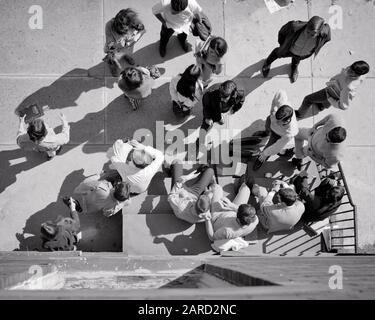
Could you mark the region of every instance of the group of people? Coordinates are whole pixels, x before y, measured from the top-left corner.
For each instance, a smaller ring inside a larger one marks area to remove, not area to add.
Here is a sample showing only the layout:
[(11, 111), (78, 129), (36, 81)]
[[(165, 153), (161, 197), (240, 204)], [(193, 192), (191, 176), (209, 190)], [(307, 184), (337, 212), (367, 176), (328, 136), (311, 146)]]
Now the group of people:
[[(177, 218), (182, 219), (190, 223), (205, 223), (208, 237), (211, 241), (243, 237), (251, 233), (259, 223), (268, 233), (291, 229), (300, 221), (313, 221), (324, 219), (337, 209), (344, 194), (344, 190), (335, 177), (327, 177), (316, 190), (309, 190), (306, 173), (299, 174), (290, 185), (283, 181), (275, 180), (270, 191), (254, 183), (252, 177), (241, 176), (234, 201), (223, 196), (223, 191), (216, 181), (213, 168), (204, 164), (189, 176), (183, 176), (183, 164), (178, 159), (167, 165), (162, 152), (133, 140), (118, 139), (106, 154), (111, 162), (110, 171), (87, 178), (73, 192), (81, 197), (80, 202), (71, 197), (65, 201), (71, 212), (71, 218), (43, 224), (42, 231), (44, 247), (53, 250), (65, 250), (78, 242), (79, 222), (77, 207), (83, 212), (101, 211), (108, 218), (130, 203), (131, 197), (146, 191), (153, 177), (163, 164), (171, 172), (172, 184), (168, 200)], [(202, 102), (203, 116), (197, 146), (204, 145), (206, 133), (216, 124), (224, 125), (223, 113), (233, 114), (242, 108), (245, 100), (245, 94), (232, 79), (209, 87), (214, 75), (222, 72), (228, 45), (225, 39), (211, 34), (212, 28), (211, 23), (196, 0), (159, 0), (151, 10), (161, 24), (159, 53), (162, 58), (166, 55), (169, 39), (175, 32), (182, 49), (187, 53), (191, 50), (186, 38), (190, 32), (197, 38), (194, 53), (195, 62), (170, 80), (171, 109), (177, 117), (187, 117), (198, 103)], [(261, 137), (269, 139), (254, 163), (253, 169), (258, 170), (271, 155), (295, 154), (292, 162), (301, 172), (303, 159), (307, 156), (329, 170), (342, 159), (347, 131), (340, 116), (330, 114), (310, 128), (299, 128), (299, 121), (310, 114), (319, 112), (332, 106), (344, 110), (348, 109), (358, 86), (369, 71), (369, 65), (364, 61), (356, 61), (327, 82), (326, 87), (305, 97), (300, 107), (295, 110), (288, 100), (286, 92), (282, 90), (276, 92)], [(152, 94), (155, 79), (161, 75), (156, 66), (138, 66), (133, 56), (134, 46), (147, 31), (135, 10), (128, 8), (120, 11), (106, 25), (105, 59), (113, 76), (118, 77), (118, 85), (134, 109), (140, 108), (143, 100)], [(268, 76), (272, 62), (279, 58), (292, 57), (290, 77), (292, 83), (298, 79), (298, 66), (301, 60), (317, 55), (325, 44), (331, 40), (330, 27), (321, 17), (315, 16), (308, 21), (289, 21), (278, 32), (278, 47), (274, 49), (264, 62), (261, 71), (264, 77)], [(65, 116), (61, 115), (63, 127), (62, 132), (57, 134), (41, 119), (32, 120), (28, 125), (21, 116), (17, 142), (22, 149), (44, 152), (50, 160), (60, 152), (63, 145), (69, 142), (69, 125)], [(255, 197), (255, 206), (248, 204), (250, 197)], [(193, 177), (194, 183), (187, 183)]]

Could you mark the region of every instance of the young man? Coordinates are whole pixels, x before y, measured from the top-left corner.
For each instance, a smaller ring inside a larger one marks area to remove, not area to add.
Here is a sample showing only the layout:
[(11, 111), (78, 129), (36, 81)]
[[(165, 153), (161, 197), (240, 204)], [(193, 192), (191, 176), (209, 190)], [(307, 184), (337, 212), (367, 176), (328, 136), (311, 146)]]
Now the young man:
[(63, 145), (68, 143), (70, 138), (70, 127), (65, 116), (61, 112), (60, 117), (62, 124), (62, 129), (61, 133), (57, 134), (54, 131), (50, 126), (41, 119), (32, 120), (26, 129), (25, 117), (27, 116), (20, 117), (20, 121), (19, 128), (16, 139), (18, 146), (26, 151), (37, 151), (41, 153), (46, 153), (49, 161), (51, 159), (61, 152), (61, 149)]
[(313, 190), (310, 190), (308, 182), (308, 176), (306, 172), (302, 172), (294, 178), (293, 181), (296, 191), (304, 202), (305, 206), (305, 211), (301, 219), (306, 222), (311, 222), (324, 220), (337, 211), (341, 204), (341, 201), (345, 193), (345, 190), (343, 186), (339, 185), (338, 181), (332, 177), (327, 177), (322, 180), (318, 187)]
[(152, 179), (164, 161), (164, 156), (162, 152), (149, 146), (145, 146), (137, 141), (136, 140), (132, 140), (125, 143), (119, 138), (114, 144), (107, 153), (108, 158), (112, 161), (111, 169), (116, 169), (124, 182), (128, 182), (130, 185), (130, 193), (137, 194), (141, 193), (147, 190)]
[(263, 76), (267, 78), (272, 62), (279, 58), (292, 57), (290, 79), (293, 84), (298, 78), (298, 66), (301, 60), (304, 60), (312, 55), (316, 56), (324, 45), (331, 40), (331, 34), (329, 25), (325, 23), (323, 18), (314, 15), (308, 22), (296, 21), (290, 21), (281, 28), (278, 34), (278, 41), (280, 46), (274, 49), (265, 61), (262, 70)]
[[(336, 115), (330, 114), (314, 125), (313, 128), (300, 128), (295, 140), (295, 156), (297, 157), (292, 159), (292, 163), (296, 166), (298, 170), (301, 170), (302, 162), (304, 157), (308, 156), (317, 163), (320, 164), (327, 169), (332, 169), (343, 157), (343, 152), (345, 148), (344, 142), (346, 138), (346, 131), (343, 125), (342, 119)], [(303, 145), (307, 140), (307, 146)]]
[(205, 192), (207, 187), (214, 181), (214, 170), (209, 167), (202, 167), (203, 169), (198, 177), (196, 182), (189, 188), (185, 183), (189, 177), (182, 177), (183, 171), (183, 163), (179, 160), (174, 160), (172, 163), (170, 168), (172, 177), (172, 189), (168, 196), (168, 201), (176, 217), (193, 224), (205, 221), (204, 217), (210, 209), (211, 200), (208, 192)]
[(268, 142), (259, 156), (256, 160), (253, 166), (254, 171), (258, 170), (270, 156), (281, 152), (285, 152), (285, 149), (290, 149), (294, 147), (294, 138), (298, 132), (298, 125), (294, 110), (290, 105), (285, 91), (279, 90), (275, 95), (271, 107), (270, 116), (268, 116), (265, 124), (266, 132), (269, 136)]
[(254, 196), (258, 198), (260, 208), (258, 212), (258, 216), (261, 224), (265, 230), (269, 233), (280, 231), (286, 231), (292, 229), (299, 221), (305, 209), (304, 204), (299, 200), (295, 191), (285, 182), (278, 180), (276, 180), (273, 184), (271, 191), (269, 192), (263, 187), (256, 185), (253, 186), (252, 191)]
[(349, 67), (342, 69), (341, 73), (338, 74), (333, 77), (325, 84), (328, 86), (323, 89), (306, 96), (303, 101), (301, 106), (296, 112), (297, 118), (300, 119), (304, 118), (307, 112), (313, 107), (313, 114), (316, 114), (332, 106), (336, 108), (344, 110), (348, 109), (354, 97), (355, 97), (357, 88), (364, 81), (365, 75), (370, 71), (369, 65), (364, 61), (356, 61)]
[(194, 17), (200, 20), (200, 14), (203, 10), (195, 0), (160, 0), (152, 9), (153, 13), (162, 24), (160, 35), (159, 52), (162, 58), (165, 56), (168, 42), (171, 36), (176, 32), (181, 46), (186, 53), (190, 50), (186, 39), (190, 31), (190, 27)]
[(232, 202), (223, 196), (223, 189), (218, 185), (213, 185), (213, 195), (211, 209), (211, 213), (205, 216), (206, 231), (209, 238), (213, 243), (215, 240), (234, 239), (240, 237), (244, 237), (252, 233), (255, 229), (259, 221), (257, 217), (255, 208), (248, 204), (250, 193), (249, 187), (244, 183), (242, 183), (235, 198)]
[(70, 218), (64, 218), (60, 217), (54, 222), (48, 221), (41, 224), (41, 229), (42, 247), (50, 251), (71, 251), (76, 250), (76, 246), (80, 238), (80, 220), (78, 215), (75, 201), (70, 197), (68, 204), (70, 211)]
[(113, 185), (108, 181), (98, 175), (93, 175), (95, 176), (88, 177), (75, 188), (74, 193), (82, 196), (84, 209), (87, 212), (101, 211), (105, 217), (109, 217), (117, 213), (125, 206), (130, 203), (130, 184), (127, 182), (118, 182)]

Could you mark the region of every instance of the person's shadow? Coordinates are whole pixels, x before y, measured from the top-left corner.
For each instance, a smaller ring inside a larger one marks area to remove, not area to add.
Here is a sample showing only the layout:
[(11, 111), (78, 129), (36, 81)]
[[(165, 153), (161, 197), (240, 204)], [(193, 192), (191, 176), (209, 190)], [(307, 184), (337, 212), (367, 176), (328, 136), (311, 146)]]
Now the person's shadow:
[[(77, 245), (77, 249), (87, 252), (94, 251), (122, 251), (122, 214), (117, 214), (109, 218), (106, 217), (99, 212), (86, 214), (79, 214), (82, 236), (82, 238)], [(62, 197), (72, 195), (74, 188), (86, 178), (83, 174), (83, 168), (72, 172), (67, 176), (62, 185), (56, 201), (34, 214), (27, 220), (24, 228), (22, 234), (15, 234), (20, 243), (18, 250), (27, 251), (31, 251), (35, 250), (42, 251), (42, 242), (40, 236), (40, 227), (41, 223), (48, 221), (54, 222), (59, 216), (65, 217), (69, 217), (69, 210), (65, 204), (61, 200)]]

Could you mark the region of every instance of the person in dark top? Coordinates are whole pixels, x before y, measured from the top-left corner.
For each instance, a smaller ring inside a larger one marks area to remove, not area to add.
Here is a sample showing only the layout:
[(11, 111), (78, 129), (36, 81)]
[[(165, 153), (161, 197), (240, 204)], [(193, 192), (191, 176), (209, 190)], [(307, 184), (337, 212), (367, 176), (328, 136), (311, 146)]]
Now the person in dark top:
[(238, 89), (236, 84), (233, 80), (229, 80), (213, 86), (204, 94), (202, 99), (203, 111), (203, 120), (198, 138), (196, 142), (197, 149), (200, 145), (205, 143), (205, 138), (207, 133), (213, 126), (215, 122), (223, 125), (225, 122), (222, 115), (228, 113), (233, 114), (240, 110), (245, 100), (245, 96), (243, 91)]
[(48, 221), (41, 224), (41, 229), (42, 247), (49, 251), (71, 251), (76, 250), (76, 246), (78, 243), (80, 236), (80, 221), (77, 210), (77, 205), (80, 205), (73, 198), (69, 198), (67, 201), (63, 201), (70, 207), (70, 218), (68, 217), (62, 218), (64, 217), (59, 216), (55, 222)]
[(312, 222), (324, 220), (337, 211), (341, 204), (345, 191), (344, 187), (340, 185), (334, 177), (330, 176), (323, 179), (318, 187), (313, 190), (309, 190), (308, 180), (308, 176), (306, 172), (302, 172), (294, 178), (293, 181), (296, 191), (305, 204), (305, 211), (301, 219), (305, 222)]
[(272, 62), (279, 58), (292, 57), (290, 79), (293, 84), (298, 79), (298, 66), (300, 61), (308, 58), (313, 55), (316, 56), (324, 45), (331, 40), (331, 34), (330, 27), (320, 16), (313, 16), (308, 22), (300, 21), (290, 21), (281, 28), (278, 34), (278, 39), (279, 47), (275, 48), (266, 59), (262, 68), (262, 73), (265, 78), (268, 75)]

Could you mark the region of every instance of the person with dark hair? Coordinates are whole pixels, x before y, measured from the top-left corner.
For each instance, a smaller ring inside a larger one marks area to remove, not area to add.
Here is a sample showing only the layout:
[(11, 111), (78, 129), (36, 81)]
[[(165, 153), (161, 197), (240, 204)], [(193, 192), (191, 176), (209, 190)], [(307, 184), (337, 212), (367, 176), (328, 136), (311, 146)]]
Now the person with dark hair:
[[(199, 223), (205, 221), (204, 217), (209, 213), (211, 203), (210, 193), (207, 189), (209, 185), (215, 182), (214, 177), (214, 169), (208, 166), (203, 166), (189, 175), (183, 176), (183, 163), (179, 160), (173, 160), (170, 166), (170, 170), (172, 178), (171, 190), (168, 196), (168, 201), (176, 217), (192, 224)], [(188, 186), (186, 182), (195, 179), (193, 183)]]
[(213, 73), (217, 75), (221, 73), (223, 69), (224, 61), (224, 56), (227, 52), (228, 48), (227, 42), (223, 38), (219, 37), (210, 36), (206, 41), (197, 40), (195, 50), (196, 64), (200, 67), (202, 74), (202, 80), (205, 88), (212, 80)]
[(108, 151), (107, 156), (111, 161), (110, 167), (118, 172), (124, 182), (128, 182), (130, 186), (130, 193), (134, 194), (138, 194), (146, 191), (152, 179), (159, 169), (164, 160), (164, 156), (162, 152), (150, 146), (146, 146), (135, 140), (125, 141), (118, 139)]
[(37, 151), (42, 153), (46, 153), (49, 160), (61, 152), (61, 149), (63, 145), (68, 143), (70, 139), (70, 127), (65, 116), (60, 112), (60, 117), (62, 124), (62, 132), (57, 135), (54, 130), (40, 118), (31, 121), (26, 128), (25, 117), (27, 116), (20, 117), (20, 121), (19, 128), (16, 139), (18, 146), (25, 151)]
[(305, 210), (304, 204), (299, 200), (297, 194), (290, 185), (283, 181), (279, 180), (274, 180), (271, 191), (269, 193), (266, 188), (254, 184), (252, 187), (252, 193), (257, 199), (259, 204), (258, 217), (261, 224), (265, 230), (269, 233), (280, 231), (287, 231), (292, 229), (300, 220)]
[(171, 80), (169, 88), (172, 101), (173, 110), (176, 115), (180, 115), (185, 117), (190, 115), (192, 108), (201, 100), (203, 93), (203, 84), (201, 78), (201, 70), (194, 65), (190, 65), (183, 73), (178, 75)]
[(234, 239), (240, 237), (244, 237), (252, 233), (255, 229), (259, 221), (257, 217), (255, 208), (248, 203), (251, 192), (246, 183), (241, 183), (234, 201), (231, 201), (223, 195), (223, 190), (221, 186), (217, 184), (212, 187), (213, 194), (210, 214), (205, 216), (206, 222), (205, 221), (207, 235), (211, 241), (229, 239)]
[(204, 145), (207, 132), (213, 127), (214, 123), (224, 124), (223, 114), (228, 114), (226, 113), (234, 114), (242, 107), (245, 100), (245, 96), (243, 91), (238, 89), (236, 83), (230, 79), (220, 84), (216, 84), (210, 87), (208, 91), (204, 93), (202, 100), (203, 110), (203, 119), (199, 134), (199, 137), (196, 142), (197, 149), (200, 144)]
[(128, 67), (124, 69), (121, 73), (118, 83), (119, 88), (123, 91), (126, 99), (128, 99), (134, 110), (138, 109), (144, 99), (151, 95), (153, 86), (154, 84), (154, 80), (151, 75), (150, 71), (146, 68), (138, 66), (139, 67)]
[(144, 25), (140, 20), (137, 13), (132, 8), (127, 8), (119, 11), (114, 18), (107, 22), (105, 29), (106, 42), (105, 44), (104, 51), (107, 55), (104, 59), (109, 65), (113, 76), (117, 76), (123, 69), (123, 65), (125, 61), (132, 66), (135, 62), (131, 56), (133, 53), (135, 43), (140, 40), (140, 39), (146, 31)]
[(314, 222), (323, 220), (327, 218), (337, 211), (341, 204), (342, 199), (345, 193), (345, 188), (339, 184), (337, 180), (329, 176), (323, 179), (317, 188), (310, 190), (308, 182), (308, 176), (306, 172), (301, 172), (300, 174), (293, 178), (293, 183), (297, 192), (305, 205), (305, 211), (301, 219), (305, 222)]
[(331, 78), (326, 84), (327, 86), (323, 89), (306, 96), (303, 101), (300, 107), (296, 112), (298, 119), (302, 119), (310, 109), (313, 109), (313, 114), (316, 114), (332, 106), (342, 110), (347, 110), (353, 99), (355, 97), (357, 88), (364, 80), (366, 75), (370, 69), (369, 65), (364, 61), (357, 61), (345, 68), (338, 74)]
[(177, 37), (182, 48), (187, 53), (189, 50), (187, 39), (193, 19), (197, 18), (199, 22), (201, 20), (200, 15), (202, 9), (196, 0), (160, 0), (157, 4), (153, 6), (152, 11), (155, 16), (162, 24), (160, 35), (159, 52), (162, 58), (166, 55), (166, 50), (169, 39), (176, 31)]
[(275, 95), (272, 102), (270, 114), (267, 118), (265, 126), (266, 128), (266, 132), (269, 136), (268, 142), (254, 163), (253, 168), (254, 171), (258, 170), (269, 157), (276, 154), (284, 152), (287, 150), (293, 149), (294, 145), (294, 138), (298, 133), (298, 125), (294, 110), (290, 105), (285, 91), (279, 90)]
[(292, 57), (290, 79), (293, 84), (298, 78), (298, 66), (301, 60), (303, 60), (313, 55), (316, 56), (324, 45), (331, 40), (331, 35), (330, 26), (325, 22), (323, 18), (314, 15), (308, 22), (298, 21), (290, 21), (281, 28), (278, 34), (279, 47), (275, 48), (264, 62), (262, 69), (262, 73), (264, 77), (268, 76), (272, 62), (279, 58)]
[(115, 214), (121, 210), (126, 206), (130, 204), (130, 185), (128, 182), (118, 181), (114, 182), (113, 184), (102, 176), (96, 174), (87, 178), (75, 188), (74, 193), (82, 197), (82, 202), (85, 212), (95, 212), (99, 211), (103, 213), (104, 216), (109, 217)]
[[(298, 133), (295, 138), (295, 158), (292, 159), (292, 163), (296, 166), (299, 171), (302, 167), (302, 161), (304, 157), (308, 156), (317, 163), (328, 169), (332, 169), (338, 162), (342, 160), (345, 147), (346, 132), (343, 120), (337, 115), (330, 114), (318, 122), (311, 128), (300, 128)], [(306, 141), (308, 145), (304, 145)]]
[(76, 206), (76, 202), (73, 198), (69, 198), (67, 204), (70, 210), (70, 218), (66, 217), (64, 218), (60, 216), (57, 218), (55, 222), (49, 221), (45, 222), (41, 224), (41, 230), (42, 248), (51, 251), (73, 251), (77, 249), (77, 244), (81, 238), (80, 225), (80, 221)]

